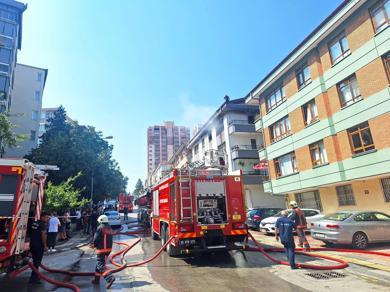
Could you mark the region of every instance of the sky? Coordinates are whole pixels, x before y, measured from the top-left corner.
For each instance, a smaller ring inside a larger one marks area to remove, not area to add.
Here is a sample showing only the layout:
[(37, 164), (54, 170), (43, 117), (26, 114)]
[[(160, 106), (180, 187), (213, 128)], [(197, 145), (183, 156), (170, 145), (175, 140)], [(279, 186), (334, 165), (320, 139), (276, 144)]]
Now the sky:
[(43, 96), (43, 107), (64, 106), (69, 116), (82, 124), (94, 126), (106, 136), (114, 136), (110, 143), (114, 145), (113, 156), (118, 162), (122, 172), (129, 178), (128, 190), (133, 191), (137, 178), (146, 179), (147, 159), (146, 135), (147, 127), (169, 121), (192, 128), (196, 125), (204, 122), (221, 105), (226, 94), (232, 99), (244, 96), (342, 2), (342, 0), (280, 0), (276, 1), (252, 0), (235, 1), (231, 0), (154, 1), (148, 0), (24, 0), (29, 5), (23, 16), (22, 46), (17, 62), (48, 69), (48, 76)]

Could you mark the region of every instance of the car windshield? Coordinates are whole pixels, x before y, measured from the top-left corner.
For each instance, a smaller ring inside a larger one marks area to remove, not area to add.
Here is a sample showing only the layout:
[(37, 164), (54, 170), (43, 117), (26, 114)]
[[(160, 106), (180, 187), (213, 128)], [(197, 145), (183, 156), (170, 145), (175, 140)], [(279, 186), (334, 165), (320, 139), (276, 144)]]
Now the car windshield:
[(352, 213), (342, 212), (337, 212), (339, 213), (335, 213), (324, 216), (325, 217), (323, 219), (327, 220), (338, 221), (343, 221), (348, 218), (352, 215)]

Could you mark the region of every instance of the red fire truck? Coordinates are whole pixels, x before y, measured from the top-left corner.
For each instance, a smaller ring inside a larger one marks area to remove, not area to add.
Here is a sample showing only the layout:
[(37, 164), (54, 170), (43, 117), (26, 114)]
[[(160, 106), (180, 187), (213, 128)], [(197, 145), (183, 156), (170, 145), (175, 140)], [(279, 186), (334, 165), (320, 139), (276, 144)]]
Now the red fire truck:
[(242, 175), (225, 175), (221, 169), (213, 168), (201, 168), (193, 169), (187, 168), (185, 169), (175, 169), (165, 178), (152, 188), (152, 200), (151, 233), (154, 240), (161, 239), (162, 246), (172, 236), (176, 237), (167, 247), (167, 253), (171, 256), (201, 252), (224, 250), (242, 249), (247, 234), (246, 217), (243, 189)]
[(120, 193), (119, 196), (119, 212), (123, 212), (125, 207), (129, 208), (128, 209), (128, 212), (132, 212), (133, 210), (133, 205), (132, 200), (133, 202), (133, 197), (129, 194)]
[(29, 243), (27, 228), (29, 220), (39, 220), (42, 208), (44, 193), (45, 175), (31, 163), (23, 159), (0, 159), (0, 274), (7, 272), (26, 263), (28, 259)]

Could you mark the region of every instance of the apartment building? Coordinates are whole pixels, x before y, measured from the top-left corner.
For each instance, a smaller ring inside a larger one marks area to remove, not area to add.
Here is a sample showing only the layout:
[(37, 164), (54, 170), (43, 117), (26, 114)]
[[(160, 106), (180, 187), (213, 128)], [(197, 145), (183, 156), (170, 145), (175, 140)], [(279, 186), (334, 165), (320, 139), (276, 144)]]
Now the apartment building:
[(263, 138), (256, 133), (254, 122), (256, 117), (259, 113), (259, 109), (257, 105), (251, 105), (245, 104), (245, 98), (231, 100), (226, 96), (225, 101), (218, 109), (200, 129), (187, 145), (187, 153), (184, 157), (179, 153), (175, 155), (178, 159), (177, 164), (182, 164), (182, 160), (188, 160), (193, 164), (205, 162), (211, 151), (217, 151), (225, 154), (223, 164), (227, 167), (228, 174), (237, 175), (242, 171), (244, 183), (246, 202), (247, 207), (263, 206), (278, 207), (284, 205), (284, 198), (280, 197), (276, 197), (264, 192), (262, 182), (263, 178), (267, 173), (261, 173), (260, 170), (254, 170), (259, 163), (258, 151), (263, 148)]
[(174, 122), (169, 121), (164, 123), (164, 125), (157, 125), (148, 127), (147, 134), (147, 147), (148, 151), (147, 156), (148, 176), (150, 176), (160, 163), (166, 162), (169, 160), (182, 144), (188, 143), (190, 139), (190, 132), (189, 128), (181, 126), (175, 126)]
[(10, 112), (10, 120), (16, 127), (12, 130), (17, 134), (23, 134), (26, 139), (20, 142), (16, 148), (7, 149), (5, 152), (5, 157), (23, 157), (31, 152), (31, 150), (37, 147), (38, 143), (38, 137), (42, 104), (42, 98), (45, 86), (48, 71), (49, 70), (22, 64), (16, 64), (14, 84), (12, 94), (12, 100), (9, 112)]
[(11, 0), (0, 0), (0, 112), (8, 112), (10, 108), (12, 96), (12, 88), (14, 81), (14, 74), (17, 57), (17, 52), (21, 49), (22, 33), (22, 15), (27, 7), (25, 4)]
[(262, 80), (251, 90), (246, 99), (247, 104), (259, 104), (261, 116), (256, 122), (256, 129), (264, 139), (265, 147), (259, 151), (259, 159), (268, 163), (270, 179), (264, 183), (264, 190), (279, 195), (287, 194), (290, 200), (296, 200), (301, 206), (321, 209), (326, 213), (342, 210), (355, 209), (369, 209), (390, 212), (390, 93), (389, 89), (390, 71), (390, 1), (346, 0), (309, 35), (280, 63)]

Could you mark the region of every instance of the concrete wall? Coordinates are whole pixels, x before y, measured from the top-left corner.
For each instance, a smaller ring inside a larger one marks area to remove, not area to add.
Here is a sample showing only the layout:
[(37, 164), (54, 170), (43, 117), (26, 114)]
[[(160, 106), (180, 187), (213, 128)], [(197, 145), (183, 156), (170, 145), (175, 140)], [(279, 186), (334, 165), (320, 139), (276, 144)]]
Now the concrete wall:
[(264, 192), (264, 187), (260, 184), (258, 185), (245, 185), (244, 187), (246, 203), (247, 208), (258, 207), (274, 207), (285, 208), (286, 204), (285, 200), (285, 196), (275, 196), (269, 193)]
[[(24, 134), (27, 139), (20, 143), (18, 148), (10, 149), (6, 149), (4, 157), (22, 157), (30, 152), (32, 149), (37, 147), (39, 135), (39, 126), (41, 114), (42, 103), (42, 99), (47, 71), (44, 69), (21, 64), (17, 64), (15, 68), (15, 74), (14, 85), (10, 110), (10, 120), (17, 126), (13, 131), (18, 134)], [(31, 131), (35, 131), (35, 138), (31, 140)]]

